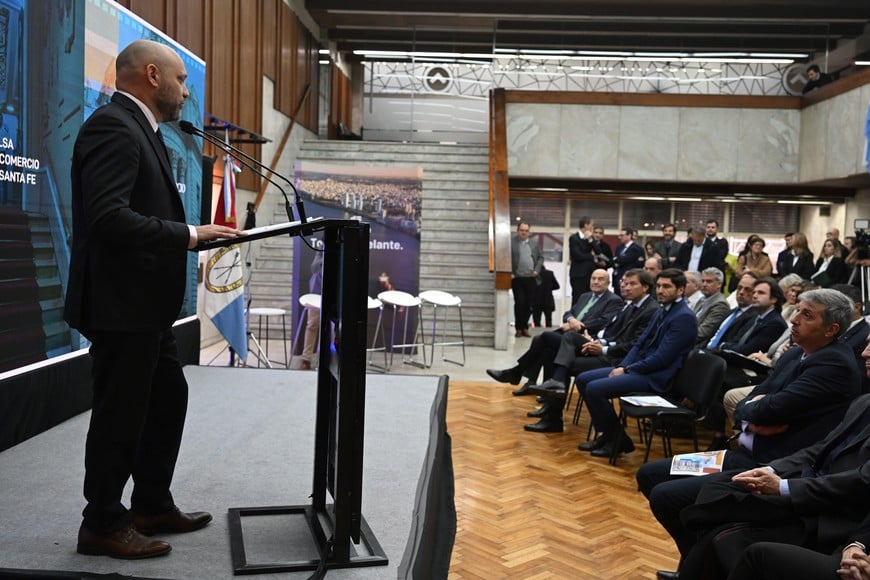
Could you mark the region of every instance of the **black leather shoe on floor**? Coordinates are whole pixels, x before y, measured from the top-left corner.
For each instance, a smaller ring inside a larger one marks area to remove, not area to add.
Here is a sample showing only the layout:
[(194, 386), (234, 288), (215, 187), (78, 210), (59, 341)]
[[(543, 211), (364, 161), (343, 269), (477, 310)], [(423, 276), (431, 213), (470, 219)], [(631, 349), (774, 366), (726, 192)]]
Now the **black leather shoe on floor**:
[(549, 379), (540, 385), (533, 386), (529, 388), (530, 394), (535, 394), (540, 395), (546, 398), (564, 398), (566, 394), (565, 385), (553, 379)]
[(512, 391), (512, 396), (529, 396), (535, 394), (528, 388), (535, 386), (535, 383), (529, 381), (520, 388)]
[(606, 444), (606, 440), (603, 436), (599, 436), (591, 441), (582, 442), (578, 445), (578, 449), (582, 451), (592, 451), (600, 448)]
[[(611, 457), (614, 443), (612, 442), (608, 442), (601, 447), (592, 451), (591, 454), (594, 457)], [(618, 453), (628, 453), (634, 451), (635, 448), (633, 443), (630, 438), (624, 438), (622, 441), (622, 446)]]
[(561, 419), (557, 420), (547, 418), (543, 418), (535, 424), (528, 424), (523, 427), (526, 431), (542, 433), (550, 433), (563, 432), (563, 423)]
[(518, 385), (522, 379), (522, 375), (512, 369), (499, 370), (495, 369), (487, 369), (486, 372), (490, 377), (499, 382), (504, 383), (509, 383), (513, 385)]
[(679, 580), (679, 572), (673, 571), (658, 570), (656, 573), (657, 580)]
[(535, 410), (527, 412), (527, 417), (534, 418), (539, 418), (544, 416), (548, 412), (546, 406), (543, 406)]

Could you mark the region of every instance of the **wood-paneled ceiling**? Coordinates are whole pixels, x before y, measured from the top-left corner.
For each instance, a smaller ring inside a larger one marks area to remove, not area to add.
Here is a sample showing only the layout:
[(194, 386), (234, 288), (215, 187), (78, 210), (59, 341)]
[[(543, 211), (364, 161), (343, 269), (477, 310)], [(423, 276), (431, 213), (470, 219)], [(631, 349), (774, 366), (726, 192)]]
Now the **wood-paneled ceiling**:
[(869, 27), (870, 1), (864, 0), (634, 0), (305, 0), (306, 8), (341, 53), (355, 50), (444, 51), (468, 53), (490, 53), (495, 49), (626, 51), (639, 52), (785, 52), (811, 55), (804, 61), (823, 60), (826, 53), (838, 49), (849, 56), (836, 59), (844, 62), (870, 54)]

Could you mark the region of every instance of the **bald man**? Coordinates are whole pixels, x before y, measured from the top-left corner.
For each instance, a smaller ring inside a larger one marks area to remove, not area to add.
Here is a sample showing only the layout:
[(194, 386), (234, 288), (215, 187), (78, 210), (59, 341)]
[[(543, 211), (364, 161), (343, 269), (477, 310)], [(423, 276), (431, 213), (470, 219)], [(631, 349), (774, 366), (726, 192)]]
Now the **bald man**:
[[(158, 124), (177, 120), (189, 94), (185, 82), (188, 74), (179, 55), (163, 44), (141, 40), (128, 45), (116, 58), (116, 90), (109, 103), (95, 111), (81, 128), (74, 147), (71, 176), (72, 186), (73, 242), (64, 319), (91, 342), (93, 402), (85, 453), (84, 510), (77, 545), (78, 553), (128, 559), (148, 558), (169, 553), (171, 544), (146, 537), (151, 534), (189, 532), (206, 526), (213, 518), (206, 512), (184, 513), (175, 505), (170, 489), (187, 409), (187, 386), (179, 361), (172, 325), (179, 313), (184, 296), (187, 250), (195, 248), (198, 241), (236, 237), (242, 232), (223, 226), (189, 226)], [(134, 482), (129, 511), (121, 502), (123, 490), (131, 475)]]

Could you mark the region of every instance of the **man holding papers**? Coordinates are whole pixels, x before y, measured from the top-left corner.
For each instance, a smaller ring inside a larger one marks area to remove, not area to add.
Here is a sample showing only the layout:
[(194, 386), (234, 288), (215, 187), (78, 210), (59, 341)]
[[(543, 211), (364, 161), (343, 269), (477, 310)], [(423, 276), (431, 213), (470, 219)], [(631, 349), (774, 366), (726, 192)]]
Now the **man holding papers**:
[[(792, 337), (798, 347), (788, 350), (767, 380), (756, 386), (738, 406), (734, 415), (740, 429), (738, 449), (725, 453), (723, 469), (745, 469), (787, 455), (822, 440), (842, 418), (849, 404), (860, 392), (860, 374), (850, 349), (836, 339), (849, 327), (853, 307), (851, 300), (841, 293), (830, 289), (821, 289), (802, 293), (793, 320)], [(693, 503), (705, 481), (717, 476), (671, 476), (671, 459), (665, 459), (643, 465), (636, 474), (639, 488), (649, 500), (652, 512), (674, 539), (683, 557), (696, 540), (695, 534), (684, 527), (680, 519), (680, 510)]]

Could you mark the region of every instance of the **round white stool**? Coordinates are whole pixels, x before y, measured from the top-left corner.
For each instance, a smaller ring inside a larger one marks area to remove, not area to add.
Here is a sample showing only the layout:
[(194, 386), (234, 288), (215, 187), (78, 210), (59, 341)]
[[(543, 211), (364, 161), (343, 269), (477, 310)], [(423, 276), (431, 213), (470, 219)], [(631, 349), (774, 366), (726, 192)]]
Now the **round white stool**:
[(247, 312), (248, 316), (258, 316), (258, 335), (262, 337), (262, 331), (263, 321), (265, 318), (266, 324), (266, 349), (264, 353), (257, 338), (253, 333), (249, 333), (249, 337), (253, 342), (255, 346), (255, 355), (257, 358), (257, 367), (262, 360), (268, 368), (273, 368), (269, 356), (269, 322), (270, 318), (280, 316), (282, 325), (282, 338), (284, 349), (284, 363), (285, 369), (289, 365), (286, 328), (286, 311), (280, 308), (264, 307), (258, 307), (256, 308), (249, 308)]
[[(389, 368), (392, 367), (395, 350), (401, 347), (403, 356), (403, 363), (420, 366), (422, 364), (407, 357), (407, 349), (420, 346), (423, 354), (423, 367), (427, 366), (426, 362), (425, 335), (420, 332), (421, 311), (422, 301), (417, 297), (402, 291), (391, 290), (379, 293), (377, 297), (386, 307), (393, 307), (393, 315), (391, 324), (390, 357)], [(400, 308), (404, 310), (403, 330), (401, 344), (396, 344), (395, 333), (396, 316), (400, 313)], [(410, 342), (405, 342), (408, 338), (408, 325), (410, 312), (416, 308), (418, 314)], [(421, 342), (415, 342), (419, 334)]]
[[(466, 360), (463, 323), (461, 306), (462, 302), (461, 298), (450, 293), (438, 290), (428, 290), (420, 293), (419, 297), (424, 304), (430, 304), (432, 308), (432, 321), (430, 367), (434, 360), (434, 352), (436, 345), (442, 347), (442, 360), (463, 366)], [(458, 312), (460, 341), (447, 341), (448, 315), (450, 307), (456, 308)], [(447, 346), (462, 346), (462, 362), (455, 361), (445, 357), (445, 350)], [(442, 332), (442, 341), (436, 343), (436, 325), (439, 306), (444, 313)]]

